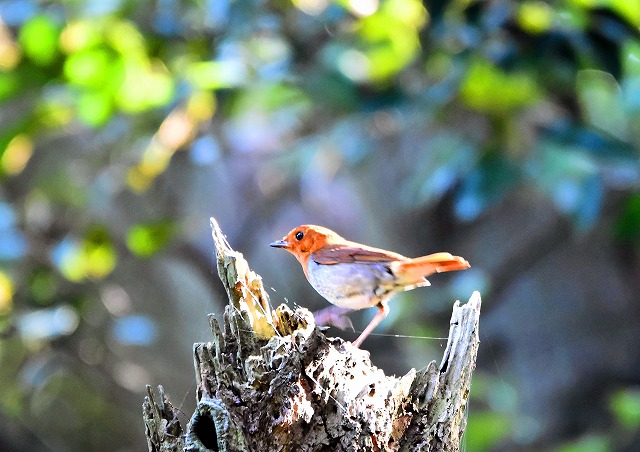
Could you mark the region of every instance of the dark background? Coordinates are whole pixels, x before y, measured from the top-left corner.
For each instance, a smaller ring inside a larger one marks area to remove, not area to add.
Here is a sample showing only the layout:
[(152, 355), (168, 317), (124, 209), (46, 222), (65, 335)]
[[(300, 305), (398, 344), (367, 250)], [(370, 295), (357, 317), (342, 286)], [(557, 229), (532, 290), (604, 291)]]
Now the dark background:
[[(242, 252), (270, 289), (271, 303), (320, 309), (328, 304), (312, 290), (294, 258), (267, 245), (301, 223), (325, 224), (350, 239), (414, 256), (445, 250), (469, 259), (471, 270), (432, 277), (432, 286), (403, 294), (391, 302), (391, 314), (363, 345), (386, 373), (401, 374), (441, 358), (452, 302), (479, 290), (483, 296), (478, 367), (473, 378), (465, 450), (631, 451), (640, 449), (640, 16), (640, 2), (608, 0), (506, 1), (441, 0), (147, 1), (4, 1), (0, 7), (0, 450), (144, 450), (141, 408), (145, 384), (161, 384), (187, 417), (195, 407), (192, 342), (210, 340), (206, 313), (222, 314), (225, 298), (215, 270), (208, 218), (216, 217), (233, 247)], [(351, 316), (359, 332), (374, 313), (363, 311)], [(328, 331), (352, 341), (357, 332)]]

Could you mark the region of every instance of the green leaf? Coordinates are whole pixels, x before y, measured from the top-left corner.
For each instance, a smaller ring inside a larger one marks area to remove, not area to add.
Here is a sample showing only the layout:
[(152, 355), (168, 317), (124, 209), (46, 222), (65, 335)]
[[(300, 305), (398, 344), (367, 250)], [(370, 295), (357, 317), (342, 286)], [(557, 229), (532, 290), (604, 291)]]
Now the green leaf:
[(428, 14), (422, 3), (416, 0), (387, 0), (379, 5), (371, 3), (374, 7), (365, 12), (363, 8), (358, 8), (355, 2), (342, 2), (344, 7), (353, 11), (360, 19), (354, 24), (355, 36), (354, 42), (330, 43), (325, 50), (326, 59), (330, 59), (333, 66), (345, 76), (355, 82), (370, 81), (376, 83), (383, 83), (400, 73), (420, 52), (419, 32), (427, 22)]
[(152, 65), (149, 61), (142, 59), (126, 59), (124, 66), (124, 79), (116, 94), (116, 101), (122, 110), (129, 113), (139, 113), (149, 109), (165, 105), (169, 103), (173, 97), (175, 87), (175, 83), (173, 79), (163, 66), (159, 65)]
[(13, 300), (13, 295), (15, 290), (13, 282), (4, 272), (0, 271), (0, 315), (4, 315), (8, 313), (12, 310)]
[(37, 64), (44, 66), (49, 65), (56, 57), (58, 53), (58, 44), (59, 30), (55, 23), (48, 17), (44, 15), (40, 15), (32, 18), (20, 29), (19, 38), (18, 40), (24, 53), (33, 61)]
[(95, 227), (89, 231), (84, 240), (83, 249), (87, 276), (94, 278), (102, 278), (108, 275), (115, 267), (117, 258), (114, 246), (107, 230), (102, 227)]
[(487, 450), (498, 443), (501, 440), (507, 437), (511, 430), (512, 423), (510, 417), (504, 414), (496, 413), (486, 411), (484, 412), (472, 412), (469, 416), (465, 433), (464, 441), (468, 450), (477, 451)]
[(601, 0), (601, 3), (606, 5), (607, 4), (615, 11), (616, 11), (629, 22), (636, 27), (640, 27), (640, 2), (635, 1), (623, 0)]
[(22, 84), (20, 78), (16, 72), (0, 72), (0, 103), (10, 98), (15, 95), (19, 91)]
[(625, 139), (627, 126), (627, 117), (624, 107), (621, 89), (613, 76), (606, 72), (595, 70), (583, 70), (578, 73), (577, 82), (577, 92), (585, 121), (596, 127), (609, 133), (621, 139)]
[(139, 224), (134, 226), (128, 231), (126, 241), (128, 248), (135, 254), (141, 257), (147, 257), (156, 253), (165, 247), (173, 238), (177, 231), (176, 224), (172, 221), (166, 220), (154, 223)]
[(530, 33), (534, 34), (543, 33), (549, 30), (552, 24), (553, 16), (553, 8), (546, 3), (538, 0), (533, 1), (525, 1), (518, 7), (517, 18), (518, 22), (523, 29)]
[(615, 233), (618, 238), (623, 240), (636, 239), (640, 238), (640, 193), (635, 193), (626, 202), (615, 226)]
[(111, 118), (114, 110), (113, 99), (110, 93), (102, 91), (88, 91), (83, 93), (78, 97), (77, 106), (77, 111), (79, 119), (88, 125), (96, 127), (103, 125)]
[(29, 277), (28, 285), (30, 293), (34, 300), (39, 304), (46, 305), (53, 301), (58, 288), (58, 280), (52, 271), (46, 267), (41, 267), (33, 270)]
[(79, 282), (88, 278), (101, 279), (110, 274), (115, 267), (117, 260), (115, 248), (107, 231), (104, 227), (98, 226), (89, 230), (82, 240), (65, 239), (54, 253), (54, 261), (64, 277), (71, 281)]
[(610, 405), (611, 409), (620, 423), (626, 428), (632, 430), (637, 430), (640, 426), (640, 388), (636, 387), (623, 389), (613, 394), (610, 400)]
[(539, 93), (536, 83), (533, 78), (532, 74), (522, 73), (506, 73), (485, 60), (476, 59), (470, 66), (460, 88), (460, 93), (463, 101), (470, 107), (482, 112), (498, 114), (505, 114), (511, 110), (529, 105), (539, 98)]
[(65, 62), (64, 67), (64, 74), (71, 83), (81, 86), (94, 87), (99, 87), (104, 85), (112, 76), (112, 70), (114, 62), (114, 57), (106, 49), (91, 49), (75, 53), (69, 56)]
[(640, 42), (634, 39), (628, 39), (624, 44), (621, 50), (621, 58), (623, 66), (623, 71), (625, 78), (636, 77), (640, 77)]

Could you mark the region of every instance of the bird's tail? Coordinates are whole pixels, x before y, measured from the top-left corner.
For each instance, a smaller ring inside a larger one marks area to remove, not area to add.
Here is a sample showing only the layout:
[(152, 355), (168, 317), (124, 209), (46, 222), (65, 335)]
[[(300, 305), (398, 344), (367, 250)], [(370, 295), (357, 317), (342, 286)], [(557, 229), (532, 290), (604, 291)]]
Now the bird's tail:
[(431, 274), (459, 270), (463, 270), (469, 268), (470, 264), (463, 258), (459, 256), (454, 256), (446, 252), (440, 252), (416, 258), (393, 262), (391, 268), (400, 285), (405, 286), (406, 290), (416, 287), (429, 285), (425, 278)]

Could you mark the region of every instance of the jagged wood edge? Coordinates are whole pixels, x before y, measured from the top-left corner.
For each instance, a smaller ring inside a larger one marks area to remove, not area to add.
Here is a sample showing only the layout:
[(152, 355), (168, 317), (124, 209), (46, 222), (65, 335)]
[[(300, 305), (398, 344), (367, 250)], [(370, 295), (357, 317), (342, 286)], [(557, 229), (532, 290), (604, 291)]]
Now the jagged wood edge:
[(159, 399), (157, 402), (151, 386), (147, 384), (146, 389), (147, 393), (143, 403), (143, 416), (145, 427), (145, 433), (147, 440), (148, 450), (155, 452), (178, 452), (184, 450), (184, 441), (183, 430), (178, 417), (178, 411), (169, 401), (162, 386), (158, 386), (158, 393)]

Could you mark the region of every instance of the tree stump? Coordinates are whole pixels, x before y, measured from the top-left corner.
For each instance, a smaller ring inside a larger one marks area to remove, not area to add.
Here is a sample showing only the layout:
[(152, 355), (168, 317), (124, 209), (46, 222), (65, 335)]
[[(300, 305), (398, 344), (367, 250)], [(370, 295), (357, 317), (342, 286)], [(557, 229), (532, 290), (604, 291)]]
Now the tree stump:
[(260, 277), (251, 270), (241, 254), (231, 249), (213, 217), (211, 223), (219, 273), (229, 298), (221, 324), (210, 314), (213, 341), (193, 344), (197, 387), (197, 407), (183, 433), (177, 414), (160, 387), (158, 402), (150, 387), (142, 405), (149, 451), (399, 451), (457, 451), (466, 425), (466, 406), (479, 343), (478, 326), (481, 301), (476, 291), (465, 305), (454, 303), (447, 346), (440, 367), (433, 361), (420, 371), (413, 369), (403, 377), (388, 376), (371, 364), (368, 352), (338, 338), (327, 338), (315, 325), (313, 315), (302, 307), (293, 311), (284, 304), (272, 311)]

